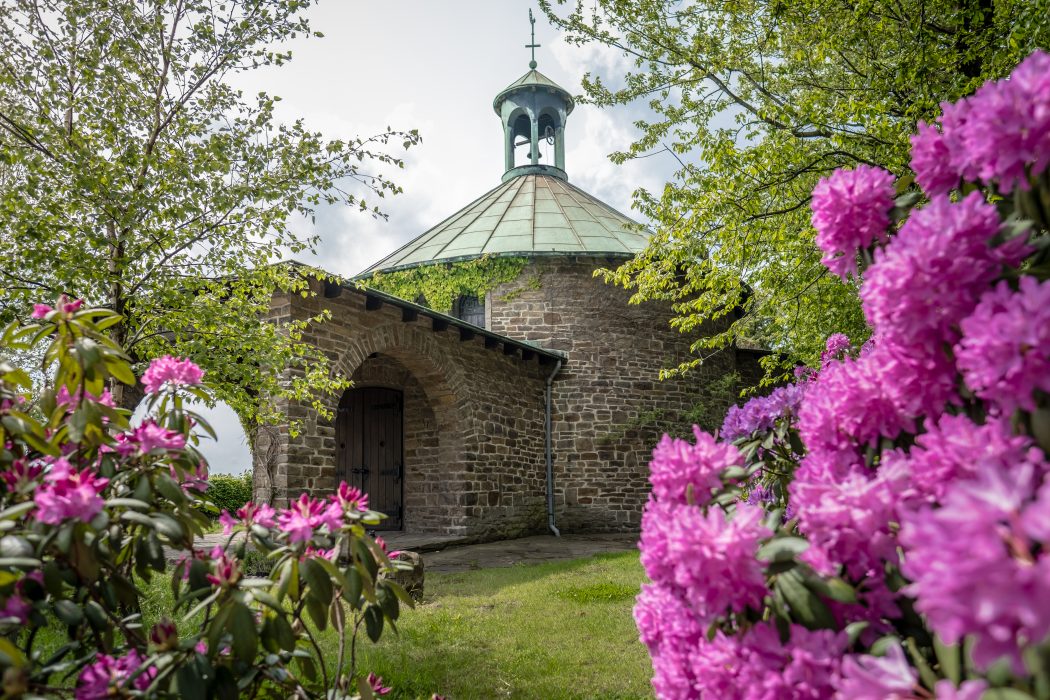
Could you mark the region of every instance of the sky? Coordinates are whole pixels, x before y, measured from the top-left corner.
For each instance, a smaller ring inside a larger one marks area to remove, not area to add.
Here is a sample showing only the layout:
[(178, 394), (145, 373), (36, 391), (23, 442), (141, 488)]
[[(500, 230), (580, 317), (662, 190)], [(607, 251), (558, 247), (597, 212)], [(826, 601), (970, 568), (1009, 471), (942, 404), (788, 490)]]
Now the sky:
[[(423, 142), (405, 153), (405, 169), (387, 172), (405, 191), (396, 197), (376, 201), (389, 219), (376, 219), (345, 207), (324, 207), (309, 221), (296, 222), (297, 231), (321, 237), (314, 256), (300, 254), (297, 258), (343, 276), (354, 275), (499, 184), (503, 169), (502, 125), (490, 106), (497, 93), (528, 71), (529, 9), (536, 15), (537, 69), (575, 95), (581, 92), (580, 79), (589, 71), (602, 75), (613, 87), (630, 65), (626, 57), (605, 47), (567, 45), (531, 0), (323, 0), (308, 13), (314, 30), (326, 36), (291, 42), (292, 61), (281, 67), (255, 71), (231, 81), (249, 95), (262, 91), (281, 97), (276, 116), (282, 122), (302, 118), (307, 126), (331, 138), (365, 136), (390, 129), (419, 129)], [(640, 222), (645, 220), (630, 207), (635, 189), (660, 189), (677, 164), (666, 154), (615, 166), (607, 155), (630, 144), (641, 108), (599, 109), (579, 103), (566, 123), (566, 168), (571, 182)], [(221, 408), (206, 413), (219, 433), (221, 442), (202, 445), (214, 473), (237, 473), (249, 467), (250, 457), (233, 411)]]

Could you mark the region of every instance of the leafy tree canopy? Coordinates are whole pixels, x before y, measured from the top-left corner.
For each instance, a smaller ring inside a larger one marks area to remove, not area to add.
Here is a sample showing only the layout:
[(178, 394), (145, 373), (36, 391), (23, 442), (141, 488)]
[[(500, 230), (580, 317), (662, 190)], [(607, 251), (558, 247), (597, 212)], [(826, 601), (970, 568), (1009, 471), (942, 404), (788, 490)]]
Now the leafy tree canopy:
[[(285, 41), (312, 33), (305, 14), (314, 0), (151, 0), (0, 0), (0, 273), (4, 288), (0, 313), (25, 317), (29, 302), (66, 293), (109, 308), (124, 316), (112, 334), (137, 362), (165, 353), (191, 357), (205, 369), (218, 398), (227, 402), (248, 425), (274, 417), (259, 396), (310, 398), (339, 387), (323, 355), (300, 340), (307, 318), (287, 327), (261, 322), (276, 288), (309, 293), (300, 269), (272, 264), (284, 257), (313, 247), (318, 238), (293, 231), (292, 218), (310, 217), (319, 205), (344, 204), (381, 217), (373, 199), (400, 191), (383, 173), (403, 165), (395, 150), (418, 143), (417, 132), (388, 131), (369, 137), (330, 141), (301, 122), (274, 123), (275, 96), (263, 93), (247, 97), (234, 87), (238, 73), (289, 61)], [(292, 367), (286, 375), (273, 369)]]
[(636, 192), (636, 205), (657, 224), (649, 249), (605, 277), (634, 290), (636, 300), (672, 300), (677, 316), (674, 323), (682, 332), (696, 332), (705, 319), (729, 315), (742, 305), (749, 313), (722, 332), (695, 342), (696, 359), (671, 371), (687, 370), (715, 348), (744, 338), (785, 352), (790, 360), (816, 362), (826, 336), (838, 330), (859, 341), (869, 333), (859, 307), (856, 284), (840, 282), (821, 265), (810, 224), (809, 199), (816, 181), (836, 168), (874, 163), (902, 177), (908, 172), (909, 136), (918, 121), (936, 116), (941, 103), (970, 93), (986, 79), (1002, 77), (1036, 47), (1050, 45), (1050, 2), (1043, 0), (750, 0), (682, 2), (678, 0), (539, 0), (545, 12), (573, 44), (601, 43), (631, 58), (633, 67), (616, 86), (592, 74), (584, 79), (584, 100), (602, 107), (643, 103), (653, 115), (637, 122), (638, 140), (611, 156), (617, 163), (665, 149), (679, 159), (680, 167), (662, 192)]

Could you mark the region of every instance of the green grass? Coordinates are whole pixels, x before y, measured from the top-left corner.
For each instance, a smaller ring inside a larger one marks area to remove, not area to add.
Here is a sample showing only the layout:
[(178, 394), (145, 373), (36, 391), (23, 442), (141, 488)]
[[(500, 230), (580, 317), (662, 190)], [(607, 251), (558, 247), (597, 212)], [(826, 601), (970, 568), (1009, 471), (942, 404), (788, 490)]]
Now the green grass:
[[(644, 575), (635, 552), (625, 552), (562, 562), (445, 574), (427, 574), (425, 599), (413, 609), (403, 608), (396, 635), (388, 627), (379, 643), (373, 646), (362, 630), (358, 645), (360, 671), (377, 673), (395, 690), (383, 699), (430, 698), (435, 691), (451, 699), (540, 698), (546, 700), (651, 698), (649, 657), (640, 642), (630, 613)], [(147, 586), (142, 610), (146, 628), (162, 616), (171, 615), (172, 601), (169, 575), (155, 575)], [(39, 648), (55, 649), (65, 641), (65, 631), (57, 622), (40, 633)], [(333, 661), (338, 643), (330, 627), (320, 641)]]
[(397, 636), (386, 631), (377, 646), (365, 639), (359, 646), (359, 669), (376, 672), (395, 690), (385, 698), (429, 698), (434, 691), (456, 700), (467, 698), (651, 698), (649, 657), (640, 642), (631, 615), (632, 601), (645, 577), (634, 552), (561, 562), (450, 574), (427, 574), (425, 600), (413, 610), (404, 610)]

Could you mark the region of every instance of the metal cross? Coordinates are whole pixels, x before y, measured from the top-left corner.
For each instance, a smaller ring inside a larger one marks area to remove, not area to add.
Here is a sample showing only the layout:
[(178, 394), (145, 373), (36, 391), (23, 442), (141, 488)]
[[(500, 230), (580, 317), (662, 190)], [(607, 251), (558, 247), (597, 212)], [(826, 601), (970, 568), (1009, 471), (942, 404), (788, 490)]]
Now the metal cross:
[(535, 48), (542, 46), (535, 42), (535, 20), (531, 8), (529, 10), (529, 16), (531, 27), (531, 43), (525, 47), (531, 49), (531, 60), (529, 64), (530, 68), (533, 69), (537, 68), (537, 63), (535, 59)]

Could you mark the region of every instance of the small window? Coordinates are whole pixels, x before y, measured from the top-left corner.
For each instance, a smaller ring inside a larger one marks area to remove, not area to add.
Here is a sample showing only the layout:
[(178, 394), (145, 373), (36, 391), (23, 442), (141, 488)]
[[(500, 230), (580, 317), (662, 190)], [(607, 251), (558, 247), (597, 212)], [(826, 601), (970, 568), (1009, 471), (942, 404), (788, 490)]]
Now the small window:
[(453, 309), (453, 315), (462, 320), (473, 325), (484, 328), (485, 324), (485, 307), (484, 302), (473, 296), (462, 296), (457, 299)]

